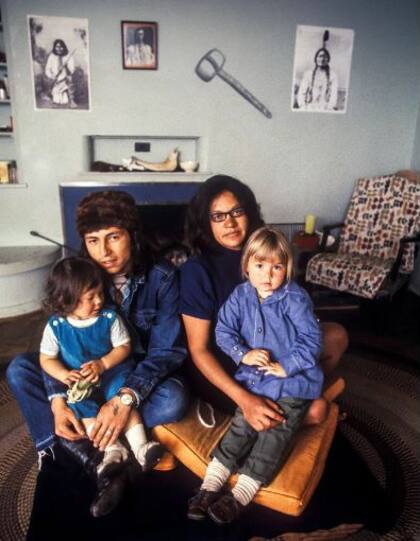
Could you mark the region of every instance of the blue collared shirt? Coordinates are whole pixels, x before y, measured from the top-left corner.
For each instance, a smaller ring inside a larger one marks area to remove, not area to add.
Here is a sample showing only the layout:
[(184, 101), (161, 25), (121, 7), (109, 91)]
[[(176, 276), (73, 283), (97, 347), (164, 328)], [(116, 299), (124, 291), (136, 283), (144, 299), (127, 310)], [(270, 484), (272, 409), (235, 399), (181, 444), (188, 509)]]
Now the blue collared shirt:
[[(321, 332), (313, 311), (313, 305), (306, 291), (294, 282), (289, 282), (260, 303), (255, 288), (248, 282), (238, 285), (220, 310), (216, 327), (216, 341), (220, 348), (231, 357), (238, 367), (234, 377), (251, 392), (276, 400), (286, 397), (313, 399), (320, 397), (323, 381), (323, 374), (318, 362), (321, 349)], [(243, 356), (252, 349), (264, 349), (269, 351), (271, 360), (280, 362), (287, 375), (286, 379), (265, 374), (256, 367), (241, 363)]]

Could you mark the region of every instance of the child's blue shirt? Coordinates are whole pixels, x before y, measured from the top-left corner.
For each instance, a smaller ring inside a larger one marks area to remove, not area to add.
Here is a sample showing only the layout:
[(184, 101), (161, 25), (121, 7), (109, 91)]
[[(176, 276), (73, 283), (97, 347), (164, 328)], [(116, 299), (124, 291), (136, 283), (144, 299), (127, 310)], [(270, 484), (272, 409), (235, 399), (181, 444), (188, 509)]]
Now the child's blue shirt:
[(49, 319), (48, 323), (57, 339), (60, 349), (60, 357), (67, 367), (74, 369), (79, 369), (82, 364), (91, 360), (99, 359), (113, 349), (111, 341), (111, 328), (117, 316), (114, 310), (106, 309), (102, 309), (99, 313), (97, 319), (93, 324), (86, 327), (77, 327), (68, 322), (66, 318), (54, 315)]
[[(251, 392), (276, 400), (286, 397), (313, 399), (320, 397), (323, 381), (323, 374), (318, 362), (321, 346), (321, 334), (319, 325), (314, 315), (312, 302), (306, 291), (294, 282), (289, 282), (260, 303), (256, 290), (248, 281), (236, 287), (220, 310), (216, 327), (216, 341), (220, 348), (231, 357), (238, 367), (234, 377)], [(264, 349), (269, 351), (271, 360), (280, 362), (288, 377), (282, 378), (272, 375), (266, 375), (255, 366), (251, 366), (241, 363), (242, 357), (252, 349)]]

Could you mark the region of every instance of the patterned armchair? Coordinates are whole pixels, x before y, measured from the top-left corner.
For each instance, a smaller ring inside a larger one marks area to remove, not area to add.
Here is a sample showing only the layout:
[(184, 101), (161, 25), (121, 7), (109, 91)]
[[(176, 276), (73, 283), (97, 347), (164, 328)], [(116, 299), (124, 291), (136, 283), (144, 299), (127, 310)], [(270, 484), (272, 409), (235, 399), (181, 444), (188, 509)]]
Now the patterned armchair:
[(343, 226), (339, 241), (337, 253), (325, 252), (318, 253), (308, 263), (306, 274), (306, 281), (370, 299), (383, 295), (392, 295), (397, 288), (396, 284), (402, 281), (401, 277), (408, 277), (413, 269), (415, 249), (415, 243), (420, 240), (420, 184), (413, 180), (395, 175), (388, 175), (371, 178), (363, 178), (358, 180), (352, 196), (344, 224), (336, 224), (324, 227), (324, 237), (321, 243), (321, 250), (325, 248), (325, 243), (328, 232), (335, 227)]

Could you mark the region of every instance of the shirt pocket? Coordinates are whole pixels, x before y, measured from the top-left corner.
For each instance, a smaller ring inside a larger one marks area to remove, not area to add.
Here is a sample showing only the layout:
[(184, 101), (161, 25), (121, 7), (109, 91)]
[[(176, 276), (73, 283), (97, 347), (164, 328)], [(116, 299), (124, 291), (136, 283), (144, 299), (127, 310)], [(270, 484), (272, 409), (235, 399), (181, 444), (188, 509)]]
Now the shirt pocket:
[(138, 310), (135, 314), (135, 323), (137, 327), (143, 330), (150, 330), (153, 325), (155, 324), (157, 316), (157, 309), (144, 309)]

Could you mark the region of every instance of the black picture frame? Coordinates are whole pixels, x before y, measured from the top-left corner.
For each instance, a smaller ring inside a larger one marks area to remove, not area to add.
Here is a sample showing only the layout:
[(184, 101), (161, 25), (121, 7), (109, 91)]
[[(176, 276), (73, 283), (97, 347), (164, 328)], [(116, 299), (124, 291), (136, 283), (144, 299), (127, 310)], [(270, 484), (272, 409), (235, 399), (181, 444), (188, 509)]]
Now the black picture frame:
[(158, 70), (158, 25), (156, 22), (138, 21), (121, 21), (122, 51), (122, 59), (123, 69), (128, 70)]

